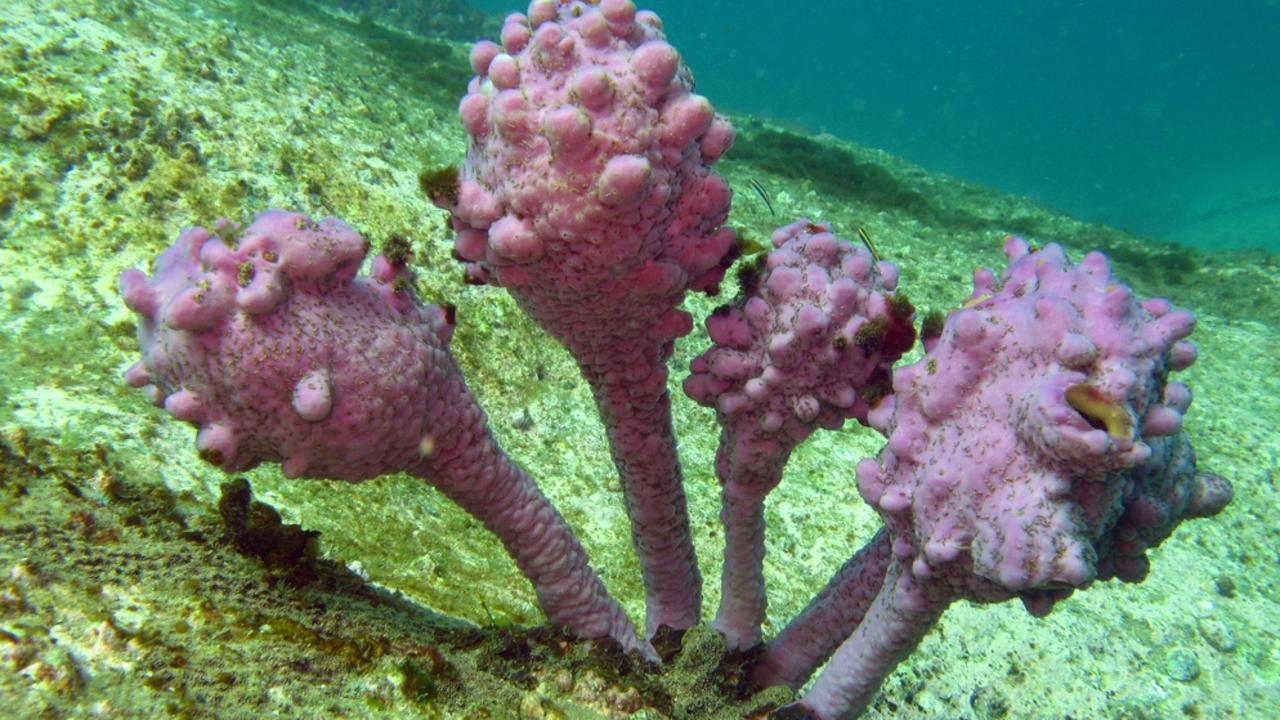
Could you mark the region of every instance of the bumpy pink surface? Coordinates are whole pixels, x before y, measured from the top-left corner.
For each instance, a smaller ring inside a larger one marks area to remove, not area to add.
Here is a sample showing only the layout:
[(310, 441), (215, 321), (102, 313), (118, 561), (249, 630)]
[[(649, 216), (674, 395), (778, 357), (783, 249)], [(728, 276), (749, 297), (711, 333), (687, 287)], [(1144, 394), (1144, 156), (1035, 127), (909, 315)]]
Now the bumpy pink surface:
[[(683, 388), (702, 405), (716, 408), (722, 423), (731, 423), (746, 432), (794, 447), (818, 427), (839, 428), (848, 417), (865, 420), (868, 409), (865, 392), (870, 385), (889, 382), (891, 365), (914, 343), (911, 312), (898, 310), (890, 303), (899, 277), (897, 268), (888, 262), (876, 263), (866, 249), (834, 235), (829, 224), (815, 224), (803, 219), (775, 231), (771, 239), (776, 249), (769, 253), (751, 291), (740, 302), (719, 309), (705, 321), (714, 346), (693, 361)], [(740, 449), (750, 451), (758, 446), (746, 445)]]
[[(1005, 249), (1012, 263), (1000, 278), (985, 269), (975, 274), (975, 291), (963, 309), (953, 312), (923, 360), (894, 372), (895, 395), (872, 411), (870, 421), (886, 429), (890, 440), (878, 459), (861, 462), (857, 474), (861, 494), (883, 516), (893, 545), (883, 587), (855, 632), (844, 642), (801, 704), (820, 718), (843, 717), (864, 707), (885, 675), (906, 656), (950, 602), (960, 597), (992, 603), (1016, 596), (1037, 616), (1098, 575), (1099, 550), (1110, 552), (1111, 532), (1136, 494), (1158, 495), (1164, 482), (1133, 471), (1152, 459), (1151, 445), (1179, 432), (1188, 396), (1184, 386), (1166, 382), (1168, 372), (1191, 364), (1195, 347), (1183, 340), (1193, 327), (1193, 317), (1161, 300), (1139, 302), (1111, 276), (1104, 256), (1093, 252), (1073, 267), (1056, 244), (1033, 253), (1021, 239), (1008, 238)], [(1220, 493), (1198, 506), (1205, 512), (1217, 511), (1225, 502)], [(1160, 521), (1166, 532), (1179, 518), (1170, 513)]]
[(407, 269), (378, 255), (368, 277), (356, 275), (368, 248), (361, 235), (332, 217), (316, 223), (301, 214), (272, 209), (239, 233), (226, 223), (219, 228), (227, 240), (198, 227), (188, 229), (160, 257), (153, 277), (133, 269), (122, 272), (120, 284), (127, 305), (141, 316), (139, 336), (144, 358), (128, 370), (126, 379), (177, 418), (201, 427), (196, 443), (204, 459), (231, 472), (265, 461), (282, 461), (286, 475), (335, 478), (356, 482), (391, 472), (408, 471), (431, 482), (495, 533), (533, 584), (548, 619), (584, 638), (613, 637), (627, 649), (640, 647), (631, 624), (602, 585), (568, 526), (527, 476), (501, 452), (486, 428), (486, 421), (447, 350), (453, 327), (440, 307), (420, 304), (409, 289)]
[(638, 322), (660, 343), (689, 332), (689, 316), (673, 309), (687, 288), (701, 289), (718, 283), (734, 234), (721, 226), (729, 209), (730, 189), (709, 167), (732, 143), (733, 131), (704, 98), (691, 93), (692, 82), (676, 51), (665, 41), (658, 17), (619, 0), (592, 3), (540, 0), (530, 4), (528, 15), (511, 14), (502, 29), (502, 47), (484, 41), (473, 47), (472, 62), (476, 74), (459, 110), (472, 142), (455, 206), (456, 250), (473, 277), (510, 287), (523, 304), (565, 342), (586, 340), (581, 336), (607, 312), (619, 323)]
[(835, 236), (828, 225), (799, 220), (774, 232), (772, 239), (775, 249), (767, 255), (757, 277), (750, 276), (741, 300), (719, 309), (705, 321), (714, 346), (694, 360), (683, 388), (697, 402), (715, 408), (723, 430), (715, 467), (723, 486), (721, 518), (727, 532), (721, 601), (713, 626), (725, 635), (730, 649), (741, 650), (759, 644), (766, 606), (762, 563), (764, 552), (763, 499), (779, 483), (789, 453), (818, 427), (838, 429), (848, 417), (867, 418), (867, 391), (887, 392), (891, 366), (914, 341), (910, 305), (893, 301), (898, 269), (889, 263), (876, 263), (866, 249)]
[[(1114, 521), (1123, 487), (1113, 473), (1142, 463), (1151, 453), (1142, 436), (1169, 435), (1180, 429), (1181, 408), (1162, 402), (1161, 393), (1171, 358), (1194, 358), (1192, 346), (1182, 340), (1194, 327), (1191, 315), (1154, 300), (1140, 307), (1127, 287), (1113, 280), (1103, 255), (1093, 252), (1073, 267), (1056, 244), (1031, 254), (1025, 241), (1011, 237), (1005, 245), (1012, 264), (1000, 279), (984, 269), (975, 274), (975, 290), (964, 308), (949, 316), (941, 338), (923, 360), (894, 372), (895, 393), (871, 418), (891, 427), (888, 444), (879, 461), (864, 461), (858, 468), (859, 490), (908, 546), (915, 575), (927, 579), (936, 569), (962, 560), (973, 563), (974, 591), (1033, 592), (1026, 598), (1034, 610), (1047, 611), (1036, 588), (1081, 586), (1095, 576), (1093, 540)], [(1093, 394), (1121, 421), (1112, 433), (1076, 408), (1066, 398), (1073, 385)]]
[(394, 289), (399, 274), (383, 261), (376, 263), (373, 277), (356, 277), (368, 247), (360, 235), (332, 217), (316, 224), (301, 214), (269, 210), (243, 231), (234, 249), (204, 228), (190, 227), (159, 259), (152, 279), (133, 269), (121, 275), (121, 288), (128, 306), (142, 315), (139, 335), (145, 358), (126, 375), (131, 385), (142, 386), (175, 417), (200, 426), (197, 445), (203, 457), (227, 471), (243, 470), (263, 461), (282, 461), (286, 475), (326, 477), (357, 481), (409, 467), (419, 461), (419, 445), (433, 420), (426, 414), (435, 377), (455, 371), (444, 350), (452, 331), (441, 308), (421, 305)]
[(676, 51), (665, 41), (658, 17), (624, 0), (594, 2), (535, 0), (526, 13), (507, 17), (500, 44), (480, 42), (470, 56), (476, 74), (459, 109), (471, 142), (456, 199), (435, 198), (452, 211), (456, 250), (472, 280), (502, 285), (537, 322), (570, 349), (594, 391), (623, 483), (646, 587), (649, 633), (664, 624), (681, 630), (699, 621), (700, 587), (670, 423), (666, 364), (674, 339), (691, 331), (691, 316), (676, 308), (686, 291), (714, 288), (731, 260), (736, 234), (722, 226), (729, 208), (730, 188), (709, 168), (732, 143), (733, 131), (704, 98), (691, 93), (692, 82)]

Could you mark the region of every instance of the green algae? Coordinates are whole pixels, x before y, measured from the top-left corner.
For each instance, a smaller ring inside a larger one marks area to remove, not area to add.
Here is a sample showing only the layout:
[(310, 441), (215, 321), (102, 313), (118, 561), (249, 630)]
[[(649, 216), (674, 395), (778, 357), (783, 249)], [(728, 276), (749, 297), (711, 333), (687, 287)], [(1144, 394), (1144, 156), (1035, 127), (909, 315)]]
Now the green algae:
[[(120, 372), (136, 359), (133, 316), (120, 305), (114, 278), (123, 267), (145, 267), (183, 226), (227, 216), (242, 221), (271, 204), (344, 217), (377, 242), (397, 235), (411, 247), (421, 295), (459, 308), (453, 350), (504, 445), (537, 479), (581, 536), (602, 576), (634, 618), (642, 615), (642, 593), (616, 477), (592, 399), (571, 360), (496, 289), (461, 285), (444, 218), (419, 190), (419, 170), (458, 163), (466, 145), (454, 111), (468, 75), (466, 48), (299, 4), (228, 2), (54, 2), (16, 1), (0, 22), (0, 317), (6, 352), (0, 367), (0, 425), (5, 431), (0, 519), (0, 645), (7, 653), (0, 684), (24, 715), (71, 714), (105, 703), (122, 714), (201, 716), (201, 701), (221, 697), (227, 714), (356, 717), (735, 717), (786, 698), (737, 699), (733, 665), (715, 649), (714, 634), (696, 631), (668, 674), (640, 672), (600, 649), (520, 628), (543, 621), (528, 585), (484, 528), (419, 481), (396, 476), (358, 485), (285, 481), (274, 467), (246, 473), (257, 499), (319, 539), (318, 579), (294, 588), (234, 549), (216, 512), (225, 476), (197, 460), (191, 434), (121, 383)], [(1063, 242), (1072, 256), (1101, 247), (1140, 295), (1167, 294), (1198, 313), (1201, 359), (1184, 377), (1197, 394), (1187, 423), (1203, 464), (1236, 482), (1237, 500), (1220, 518), (1188, 524), (1154, 554), (1151, 578), (1138, 587), (1109, 584), (1079, 594), (1043, 622), (1014, 607), (956, 607), (889, 681), (869, 717), (1032, 717), (1177, 716), (1187, 708), (1214, 718), (1277, 715), (1280, 650), (1276, 547), (1278, 446), (1272, 418), (1280, 416), (1280, 278), (1273, 255), (1181, 251), (1063, 216), (1043, 206), (922, 170), (884, 153), (747, 119), (722, 171), (739, 192), (732, 222), (756, 238), (796, 215), (829, 222), (846, 238), (862, 225), (903, 272), (901, 284), (920, 308), (952, 309), (968, 294), (972, 268), (1000, 263), (999, 240), (1010, 231)], [(852, 466), (879, 448), (874, 434), (851, 427), (818, 436), (798, 450), (767, 507), (770, 604), (765, 634), (774, 633), (877, 527), (852, 483)], [(708, 343), (701, 329), (677, 344), (672, 373), (674, 415), (709, 608), (718, 600), (718, 485), (712, 470), (717, 433), (712, 415), (678, 392), (684, 367)], [(1160, 647), (1194, 647), (1201, 675), (1186, 684), (1166, 677)], [(1240, 644), (1231, 654), (1208, 647), (1197, 628), (1204, 617), (1232, 626)], [(750, 179), (768, 188), (777, 217), (748, 199)], [(701, 319), (718, 301), (697, 296), (686, 307)], [(1214, 589), (1218, 577), (1234, 578), (1232, 597)]]
[[(0, 677), (14, 717), (68, 716), (90, 707), (105, 715), (243, 718), (275, 715), (377, 718), (510, 718), (510, 708), (532, 705), (559, 708), (565, 717), (599, 717), (591, 706), (639, 705), (640, 692), (674, 706), (661, 678), (642, 674), (637, 662), (608, 647), (572, 641), (548, 629), (478, 628), (432, 612), (367, 582), (330, 561), (281, 559), (280, 545), (262, 546), (265, 535), (298, 534), (258, 501), (250, 502), (243, 479), (229, 485), (220, 518), (209, 509), (113, 466), (107, 454), (76, 458), (11, 432), (0, 445), (0, 552), (7, 563), (0, 584), (0, 642), (6, 662)], [(258, 542), (246, 541), (249, 525)]]

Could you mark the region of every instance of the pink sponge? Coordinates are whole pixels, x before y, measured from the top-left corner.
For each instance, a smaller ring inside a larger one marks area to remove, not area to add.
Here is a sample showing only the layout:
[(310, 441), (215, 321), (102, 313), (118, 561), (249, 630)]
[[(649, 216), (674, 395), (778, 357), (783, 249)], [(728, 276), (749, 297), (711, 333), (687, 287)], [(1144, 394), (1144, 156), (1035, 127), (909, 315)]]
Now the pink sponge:
[[(473, 79), (459, 110), (472, 142), (453, 212), (457, 251), (473, 277), (510, 287), (531, 286), (528, 298), (543, 304), (569, 305), (576, 316), (588, 311), (575, 301), (590, 292), (615, 303), (625, 298), (667, 310), (686, 288), (708, 288), (719, 280), (734, 233), (721, 227), (729, 208), (730, 189), (709, 167), (732, 144), (733, 131), (704, 98), (691, 93), (692, 82), (675, 49), (664, 40), (660, 20), (652, 12), (638, 12), (628, 0), (598, 2), (536, 0), (525, 15), (509, 15), (502, 31), (502, 47), (486, 40), (472, 48)], [(668, 340), (680, 323), (669, 329), (663, 324), (653, 330)]]
[(949, 316), (941, 338), (923, 360), (894, 373), (895, 395), (872, 415), (872, 421), (892, 426), (888, 445), (879, 462), (867, 460), (858, 467), (860, 492), (887, 520), (911, 546), (912, 572), (922, 578), (963, 558), (972, 563), (973, 591), (1022, 592), (1032, 611), (1048, 611), (1038, 588), (1079, 586), (1094, 578), (1097, 535), (1114, 521), (1123, 486), (1105, 480), (1148, 459), (1151, 451), (1143, 437), (1176, 433), (1181, 423), (1181, 407), (1161, 400), (1171, 360), (1180, 370), (1184, 358), (1194, 357), (1193, 346), (1182, 340), (1193, 328), (1193, 317), (1158, 300), (1138, 305), (1127, 287), (1112, 279), (1104, 256), (1094, 252), (1072, 267), (1056, 244), (1032, 253), (1024, 241), (1010, 237), (1004, 247), (1012, 263), (999, 280), (987, 269), (975, 273), (975, 290), (965, 307)]
[(453, 328), (443, 308), (422, 304), (413, 296), (404, 259), (374, 258), (370, 277), (357, 275), (368, 246), (360, 235), (335, 218), (314, 222), (301, 214), (271, 209), (239, 233), (229, 222), (218, 225), (218, 236), (201, 227), (188, 229), (160, 256), (154, 277), (126, 269), (119, 281), (127, 305), (141, 315), (139, 334), (144, 359), (127, 370), (126, 379), (179, 419), (201, 427), (196, 443), (203, 458), (228, 471), (243, 470), (263, 461), (282, 461), (285, 475), (336, 478), (354, 482), (401, 470), (425, 478), (494, 531), (533, 585), (549, 621), (585, 638), (608, 637), (653, 656), (591, 568), (572, 532), (529, 477), (499, 449), (447, 348)]
[(685, 630), (700, 619), (700, 583), (671, 428), (666, 365), (676, 339), (692, 330), (691, 316), (677, 308), (687, 290), (713, 289), (734, 257), (735, 232), (722, 226), (729, 209), (731, 190), (709, 167), (731, 146), (733, 131), (702, 96), (693, 94), (690, 74), (664, 36), (660, 19), (625, 0), (534, 0), (525, 14), (510, 14), (502, 28), (501, 43), (477, 42), (470, 55), (475, 73), (459, 111), (471, 142), (456, 194), (434, 199), (452, 212), (456, 255), (466, 262), (470, 279), (505, 286), (525, 311), (574, 355), (595, 396), (622, 482), (646, 589), (648, 633), (663, 625)]
[[(861, 462), (857, 472), (860, 493), (885, 519), (891, 552), (883, 583), (858, 625), (800, 704), (819, 719), (851, 716), (864, 708), (887, 673), (906, 656), (951, 602), (961, 598), (990, 603), (1018, 596), (1032, 614), (1043, 615), (1059, 600), (1098, 577), (1100, 557), (1131, 558), (1146, 546), (1118, 547), (1114, 527), (1127, 539), (1158, 541), (1181, 519), (1218, 511), (1231, 496), (1223, 480), (1196, 472), (1189, 456), (1178, 459), (1167, 444), (1178, 431), (1190, 397), (1179, 383), (1167, 383), (1167, 374), (1193, 362), (1196, 349), (1186, 341), (1194, 319), (1163, 300), (1136, 302), (1128, 288), (1111, 277), (1105, 257), (1093, 252), (1073, 267), (1056, 244), (1034, 252), (1020, 239), (1008, 238), (1004, 248), (1012, 263), (999, 279), (987, 269), (975, 273), (975, 291), (962, 309), (953, 312), (921, 362), (894, 371), (894, 394), (870, 413), (869, 421), (885, 430), (890, 440), (878, 459)], [(1141, 519), (1143, 501), (1172, 498), (1176, 504), (1151, 505), (1150, 518)], [(1167, 460), (1152, 465), (1154, 442)]]
[(890, 263), (876, 263), (867, 250), (835, 236), (827, 225), (800, 220), (773, 233), (774, 247), (760, 269), (745, 273), (742, 299), (719, 309), (705, 322), (714, 346), (693, 361), (684, 389), (701, 404), (715, 408), (723, 430), (717, 457), (717, 473), (723, 485), (721, 518), (727, 535), (721, 600), (714, 626), (725, 635), (730, 649), (743, 650), (758, 644), (766, 606), (762, 565), (764, 550), (763, 499), (779, 482), (789, 453), (818, 427), (838, 429), (847, 417), (866, 419), (869, 405), (889, 391), (891, 365), (914, 343), (911, 306), (903, 297), (894, 295), (898, 269)]
[(418, 445), (428, 430), (429, 377), (451, 369), (445, 350), (453, 329), (441, 308), (414, 303), (403, 289), (404, 269), (395, 269), (380, 255), (371, 277), (355, 277), (368, 247), (360, 235), (334, 218), (315, 223), (301, 214), (275, 210), (262, 213), (231, 246), (204, 228), (190, 228), (160, 256), (153, 279), (134, 269), (121, 274), (121, 288), (127, 305), (142, 315), (139, 334), (145, 358), (126, 374), (131, 385), (142, 387), (175, 417), (201, 426), (196, 445), (204, 458), (228, 471), (243, 470), (263, 461), (281, 461), (288, 477), (307, 475), (359, 481), (418, 463)]
[(742, 301), (716, 310), (705, 322), (714, 346), (693, 361), (684, 390), (701, 404), (718, 409), (721, 418), (768, 435), (802, 441), (816, 427), (839, 428), (847, 418), (866, 419), (869, 404), (888, 392), (891, 366), (914, 342), (911, 305), (894, 293), (899, 270), (889, 262), (876, 262), (867, 250), (833, 234), (829, 224), (815, 224), (803, 219), (775, 231), (771, 239), (776, 249), (768, 254), (761, 269), (748, 273)]

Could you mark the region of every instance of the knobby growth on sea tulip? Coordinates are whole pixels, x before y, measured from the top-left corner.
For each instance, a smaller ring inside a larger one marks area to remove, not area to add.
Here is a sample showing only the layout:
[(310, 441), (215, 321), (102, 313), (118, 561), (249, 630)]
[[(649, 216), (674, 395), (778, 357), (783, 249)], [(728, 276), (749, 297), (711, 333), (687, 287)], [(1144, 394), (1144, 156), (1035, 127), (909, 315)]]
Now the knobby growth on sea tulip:
[[(701, 589), (671, 424), (667, 360), (693, 319), (677, 307), (688, 290), (713, 290), (737, 255), (737, 236), (726, 226), (731, 193), (710, 167), (732, 145), (733, 131), (692, 88), (691, 74), (664, 38), (660, 19), (625, 0), (538, 0), (503, 24), (501, 43), (477, 42), (470, 57), (475, 74), (459, 109), (471, 145), (462, 170), (425, 177), (423, 186), (451, 215), (456, 253), (472, 282), (498, 285), (572, 354), (593, 391), (624, 491), (646, 591), (645, 635), (641, 638), (589, 565), (586, 552), (531, 478), (500, 450), (448, 350), (452, 314), (413, 296), (404, 252), (380, 254), (362, 276), (366, 240), (340, 221), (270, 209), (243, 230), (227, 222), (186, 230), (159, 258), (154, 276), (127, 269), (119, 282), (127, 305), (138, 313), (143, 358), (125, 376), (174, 417), (200, 427), (196, 444), (202, 458), (230, 472), (279, 461), (286, 476), (362, 480), (405, 471), (430, 482), (494, 531), (532, 584), (549, 621), (583, 638), (610, 638), (656, 662), (649, 640), (663, 625), (682, 632), (701, 620)], [(1096, 252), (1073, 265), (1056, 244), (1034, 251), (1021, 238), (1006, 239), (1007, 270), (978, 270), (969, 300), (921, 332), (926, 355), (912, 366), (892, 367), (914, 342), (913, 309), (897, 287), (897, 267), (803, 218), (774, 232), (774, 250), (744, 276), (743, 295), (705, 320), (714, 345), (693, 362), (684, 391), (715, 411), (723, 431), (716, 460), (726, 538), (720, 606), (713, 623), (732, 651), (755, 651), (750, 673), (756, 684), (800, 686), (830, 658), (811, 690), (778, 717), (854, 718), (952, 602), (1018, 599), (1037, 617), (1097, 579), (1143, 580), (1148, 569), (1145, 551), (1163, 541), (1183, 519), (1213, 515), (1232, 499), (1230, 483), (1199, 468), (1182, 424), (1191, 392), (1168, 376), (1195, 361), (1191, 315), (1160, 299), (1138, 301)], [(847, 471), (885, 524), (786, 628), (761, 647), (765, 606), (763, 501), (780, 480), (790, 452), (818, 428), (838, 428), (852, 417), (888, 438), (880, 454)]]

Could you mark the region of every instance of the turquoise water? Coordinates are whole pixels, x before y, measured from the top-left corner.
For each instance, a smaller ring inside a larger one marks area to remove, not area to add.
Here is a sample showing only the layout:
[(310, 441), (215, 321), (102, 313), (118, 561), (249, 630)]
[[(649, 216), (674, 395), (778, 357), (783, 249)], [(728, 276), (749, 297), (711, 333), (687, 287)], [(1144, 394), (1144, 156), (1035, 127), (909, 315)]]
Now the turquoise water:
[[(762, 115), (893, 152), (925, 166), (1037, 199), (1082, 218), (1127, 229), (1139, 235), (1205, 247), (1263, 247), (1280, 251), (1280, 5), (1274, 0), (1204, 3), (1187, 0), (1051, 0), (1035, 3), (1005, 0), (958, 3), (911, 1), (778, 3), (766, 0), (653, 0), (636, 4), (656, 10), (695, 75), (699, 91), (725, 110)], [(518, 4), (504, 0), (470, 0), (478, 9), (499, 14)]]

